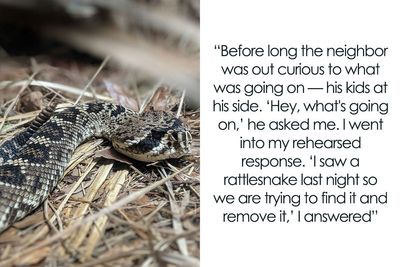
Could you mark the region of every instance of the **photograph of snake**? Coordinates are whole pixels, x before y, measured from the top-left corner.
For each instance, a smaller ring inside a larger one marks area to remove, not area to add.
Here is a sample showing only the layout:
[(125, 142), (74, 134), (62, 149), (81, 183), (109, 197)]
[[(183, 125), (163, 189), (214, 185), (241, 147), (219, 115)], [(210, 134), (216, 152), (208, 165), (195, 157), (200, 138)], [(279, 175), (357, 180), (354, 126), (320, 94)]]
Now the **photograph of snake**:
[(98, 1), (27, 0), (18, 4), (0, 0), (0, 266), (199, 266), (200, 244), (200, 175), (199, 46), (199, 1), (150, 1), (144, 0)]

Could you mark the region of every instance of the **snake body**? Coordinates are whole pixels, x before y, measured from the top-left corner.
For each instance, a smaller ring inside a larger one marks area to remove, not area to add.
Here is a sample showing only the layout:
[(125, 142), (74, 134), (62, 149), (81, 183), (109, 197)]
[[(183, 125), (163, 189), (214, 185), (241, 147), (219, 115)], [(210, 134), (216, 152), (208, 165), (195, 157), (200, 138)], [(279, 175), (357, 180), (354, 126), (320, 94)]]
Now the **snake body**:
[(4, 230), (17, 221), (23, 218), (39, 206), (56, 186), (63, 174), (75, 149), (84, 141), (92, 137), (103, 137), (110, 140), (116, 150), (132, 158), (142, 161), (155, 161), (170, 158), (176, 158), (190, 152), (191, 137), (187, 129), (180, 120), (169, 113), (152, 111), (139, 114), (121, 106), (108, 103), (90, 103), (61, 109), (53, 112), (52, 108), (45, 110), (31, 123), (30, 127), (0, 145), (0, 232)]

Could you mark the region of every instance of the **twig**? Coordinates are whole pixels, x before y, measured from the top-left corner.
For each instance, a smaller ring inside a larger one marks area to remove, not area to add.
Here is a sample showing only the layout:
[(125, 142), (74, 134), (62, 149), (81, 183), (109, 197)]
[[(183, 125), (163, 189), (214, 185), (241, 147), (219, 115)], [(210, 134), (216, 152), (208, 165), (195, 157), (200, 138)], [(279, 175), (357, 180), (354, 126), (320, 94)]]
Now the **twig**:
[[(82, 89), (58, 83), (51, 82), (39, 80), (31, 80), (33, 81), (25, 80), (21, 80), (16, 82), (12, 81), (1, 81), (0, 84), (0, 90), (5, 88), (21, 86), (28, 82), (29, 82), (30, 85), (35, 86), (41, 86), (46, 88), (50, 88), (66, 92), (72, 94), (78, 95), (82, 94)], [(113, 100), (109, 97), (103, 96), (97, 94), (96, 97), (100, 100), (108, 101)], [(87, 97), (94, 97), (93, 93), (88, 92), (84, 92), (83, 95)]]
[(183, 101), (185, 97), (186, 90), (183, 90), (182, 93), (178, 109), (176, 116), (176, 118), (179, 118), (180, 116), (181, 111), (182, 113)]
[(134, 248), (127, 251), (120, 252), (112, 255), (103, 257), (89, 262), (77, 265), (74, 267), (84, 267), (97, 266), (97, 265), (116, 260), (127, 257), (132, 257), (137, 258), (135, 257), (143, 256), (148, 254), (148, 250), (147, 250)]
[[(75, 101), (74, 105), (76, 105), (80, 100), (84, 94), (87, 90), (89, 88), (91, 88), (91, 86), (94, 80), (98, 75), (100, 72), (104, 67), (109, 60), (110, 58), (110, 56), (106, 56), (105, 58), (99, 67), (96, 71), (95, 73), (86, 85), (82, 90), (82, 92), (79, 96), (77, 100)], [(92, 94), (95, 99), (97, 99), (96, 95), (92, 89)]]

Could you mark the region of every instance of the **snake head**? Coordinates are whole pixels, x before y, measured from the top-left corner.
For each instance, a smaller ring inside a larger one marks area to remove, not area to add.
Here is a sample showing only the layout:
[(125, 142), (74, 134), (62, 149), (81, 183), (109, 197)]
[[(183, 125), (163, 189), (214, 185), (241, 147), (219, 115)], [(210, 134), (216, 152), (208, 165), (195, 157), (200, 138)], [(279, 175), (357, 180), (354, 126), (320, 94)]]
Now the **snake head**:
[(190, 153), (190, 149), (192, 141), (192, 137), (188, 129), (180, 119), (174, 117), (173, 114), (164, 112), (149, 111), (141, 114), (136, 118), (131, 121), (132, 125), (130, 130), (119, 131), (111, 140), (114, 148), (119, 152), (133, 159), (146, 162), (151, 162), (173, 158), (178, 158)]

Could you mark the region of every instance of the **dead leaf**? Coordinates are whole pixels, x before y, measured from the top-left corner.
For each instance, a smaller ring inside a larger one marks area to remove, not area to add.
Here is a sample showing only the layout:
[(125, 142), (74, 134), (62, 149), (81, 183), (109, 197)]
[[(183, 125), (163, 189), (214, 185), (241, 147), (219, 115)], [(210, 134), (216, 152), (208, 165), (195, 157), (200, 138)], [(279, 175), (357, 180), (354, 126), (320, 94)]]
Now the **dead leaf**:
[(145, 108), (145, 110), (151, 110), (149, 109), (156, 110), (167, 110), (168, 101), (170, 97), (171, 93), (171, 89), (169, 87), (165, 86), (161, 86), (156, 89), (156, 90), (151, 97), (147, 104)]
[(17, 109), (24, 113), (32, 111), (39, 110), (43, 107), (43, 94), (39, 91), (31, 91), (21, 96)]
[(131, 159), (119, 153), (112, 148), (109, 147), (104, 149), (96, 151), (94, 155), (95, 158), (102, 157), (102, 158), (109, 159), (117, 161), (121, 163), (125, 163), (126, 164), (131, 165), (132, 163)]
[(139, 106), (137, 101), (131, 96), (130, 95), (126, 89), (110, 81), (104, 81), (105, 86), (107, 90), (110, 95), (115, 101), (118, 104), (135, 111), (139, 111)]

